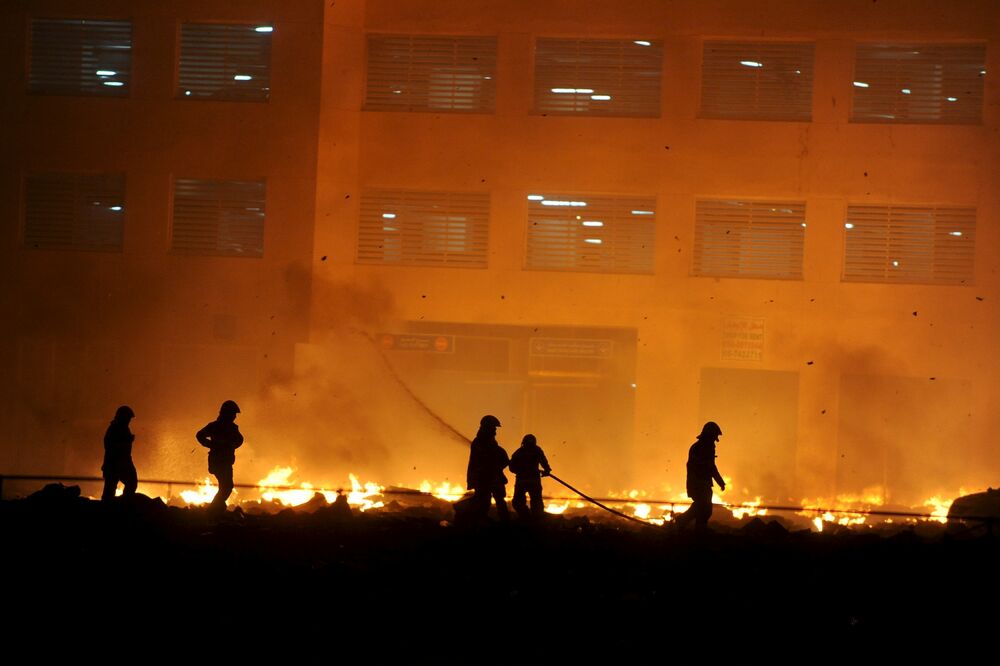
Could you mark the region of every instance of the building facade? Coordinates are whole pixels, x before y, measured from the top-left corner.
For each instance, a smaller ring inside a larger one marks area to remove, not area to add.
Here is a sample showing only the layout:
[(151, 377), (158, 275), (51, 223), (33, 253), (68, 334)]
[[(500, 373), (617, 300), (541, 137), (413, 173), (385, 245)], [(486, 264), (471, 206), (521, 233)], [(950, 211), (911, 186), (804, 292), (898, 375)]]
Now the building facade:
[[(315, 275), (329, 283), (390, 293), (391, 315), (407, 331), (453, 339), (454, 359), (434, 351), (392, 351), (398, 363), (421, 367), (429, 403), (470, 430), (478, 412), (504, 411), (506, 447), (513, 448), (522, 432), (535, 432), (557, 469), (593, 488), (682, 486), (687, 447), (706, 419), (721, 423), (720, 466), (740, 493), (778, 499), (878, 492), (883, 501), (914, 502), (934, 492), (987, 484), (999, 467), (989, 445), (998, 393), (996, 286), (998, 135), (998, 91), (988, 74), (996, 62), (997, 8), (990, 2), (673, 3), (651, 2), (474, 2), (369, 0), (326, 9), (318, 174)], [(318, 289), (314, 333), (329, 319)], [(482, 351), (461, 362), (461, 346)]]
[[(43, 436), (58, 411), (90, 414), (116, 395), (141, 395), (163, 421), (242, 391), (260, 398), (274, 381), (335, 350), (344, 330), (361, 331), (416, 413), (472, 435), (480, 415), (495, 412), (508, 450), (531, 431), (564, 476), (598, 492), (638, 486), (655, 494), (682, 490), (687, 447), (706, 419), (721, 423), (720, 465), (738, 496), (781, 500), (875, 493), (891, 504), (988, 485), (1000, 469), (990, 445), (1000, 384), (997, 257), (1000, 160), (1000, 93), (992, 82), (1000, 15), (992, 1), (739, 2), (358, 0), (241, 3), (147, 2), (24, 2), (8, 3), (4, 34), (7, 90), (4, 173), (5, 366), (13, 378), (5, 403), (16, 438)], [(112, 45), (129, 23), (131, 60), (95, 61), (35, 47), (66, 42), (76, 20)], [(429, 475), (461, 479), (463, 453), (443, 448)], [(391, 436), (405, 458), (408, 438), (434, 439), (432, 428)], [(15, 469), (33, 468), (24, 446), (6, 447)], [(101, 204), (99, 219), (80, 214), (80, 191)], [(67, 57), (88, 76), (58, 74)], [(46, 208), (61, 195), (69, 222)]]

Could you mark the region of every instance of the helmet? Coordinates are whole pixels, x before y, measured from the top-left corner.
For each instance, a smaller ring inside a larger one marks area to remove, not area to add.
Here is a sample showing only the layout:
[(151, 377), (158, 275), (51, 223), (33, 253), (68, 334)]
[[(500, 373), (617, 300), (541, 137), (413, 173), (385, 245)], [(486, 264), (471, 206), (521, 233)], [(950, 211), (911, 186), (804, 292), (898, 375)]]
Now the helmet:
[(132, 409), (128, 406), (123, 405), (119, 407), (116, 411), (114, 419), (117, 420), (130, 419), (134, 417), (135, 415)]
[(534, 446), (538, 443), (536, 437), (532, 434), (525, 434), (522, 440), (522, 446)]
[(501, 424), (498, 418), (492, 415), (483, 416), (480, 422), (480, 427), (491, 426), (497, 427), (501, 427)]
[(239, 406), (232, 400), (227, 400), (223, 402), (220, 408), (220, 414), (236, 414), (241, 412)]
[(722, 435), (721, 429), (717, 423), (710, 421), (705, 423), (699, 436), (698, 439), (714, 439), (717, 437)]

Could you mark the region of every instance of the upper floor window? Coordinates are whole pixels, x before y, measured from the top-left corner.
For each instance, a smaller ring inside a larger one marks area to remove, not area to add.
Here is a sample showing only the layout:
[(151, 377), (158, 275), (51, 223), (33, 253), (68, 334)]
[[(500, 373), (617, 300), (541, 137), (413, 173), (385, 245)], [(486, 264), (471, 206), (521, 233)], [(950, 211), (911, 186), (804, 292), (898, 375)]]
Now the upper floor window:
[(25, 179), (25, 209), (24, 246), (37, 249), (68, 249), (118, 251), (122, 250), (124, 219), (125, 179), (124, 174), (82, 174), (47, 173), (27, 175)]
[(806, 226), (804, 202), (757, 201), (745, 200), (699, 200), (696, 204), (696, 223), (693, 274), (701, 276), (801, 279)]
[(973, 277), (976, 209), (969, 207), (898, 205), (856, 205), (848, 205), (845, 227), (845, 253), (843, 273), (843, 281), (951, 284), (971, 284)]
[(181, 253), (221, 256), (258, 257), (263, 256), (266, 186), (264, 181), (211, 180), (176, 178), (174, 184), (173, 221), (171, 233), (171, 250)]
[(620, 273), (653, 273), (656, 217), (655, 199), (650, 197), (603, 196), (540, 193), (528, 195), (527, 269), (536, 269)]
[(647, 40), (608, 40), (539, 38), (536, 42), (535, 59), (535, 111), (539, 113), (617, 116), (659, 117), (660, 113), (660, 95), (662, 60), (662, 42)]
[(851, 120), (861, 122), (933, 123), (975, 124), (981, 122), (985, 79), (985, 45), (910, 45), (858, 44), (856, 50), (856, 56)]
[(180, 32), (180, 57), (177, 96), (187, 99), (204, 99), (234, 101), (268, 101), (270, 94), (270, 71), (272, 26), (267, 24), (226, 25), (222, 24), (183, 23)]
[(397, 35), (368, 35), (367, 83), (365, 109), (373, 110), (492, 113), (495, 107), (495, 86), (497, 43), (496, 37), (472, 37)]
[(132, 23), (126, 20), (62, 19), (33, 18), (31, 23), (29, 91), (36, 94), (85, 95), (127, 97), (130, 80), (132, 33)]
[(701, 117), (710, 118), (797, 121), (811, 120), (814, 44), (808, 43), (706, 41), (704, 45), (702, 71)]
[(358, 263), (368, 263), (483, 268), (487, 267), (488, 231), (490, 199), (488, 193), (381, 190), (364, 191), (362, 196), (357, 255)]

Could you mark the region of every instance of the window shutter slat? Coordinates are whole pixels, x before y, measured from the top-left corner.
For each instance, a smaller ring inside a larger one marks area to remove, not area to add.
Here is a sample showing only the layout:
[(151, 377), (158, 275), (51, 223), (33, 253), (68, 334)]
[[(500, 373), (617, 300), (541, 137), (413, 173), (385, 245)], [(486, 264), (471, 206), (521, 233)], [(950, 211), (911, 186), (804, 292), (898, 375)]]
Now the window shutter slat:
[(526, 267), (530, 269), (594, 272), (647, 274), (653, 272), (655, 230), (655, 199), (626, 197), (559, 194), (534, 195), (529, 199)]
[(255, 25), (235, 25), (184, 23), (181, 27), (181, 50), (177, 96), (188, 99), (206, 99), (230, 101), (268, 101), (270, 93), (271, 32), (258, 32)]
[(801, 279), (805, 230), (805, 204), (801, 202), (770, 202), (739, 200), (699, 200), (696, 204), (696, 227), (693, 269), (694, 275), (731, 277)]
[(983, 95), (985, 72), (985, 45), (927, 45), (859, 44), (856, 49), (855, 68), (851, 120), (857, 122), (943, 123), (958, 124), (979, 124), (982, 120)]
[(535, 111), (539, 113), (610, 116), (659, 117), (662, 61), (662, 42), (635, 40), (588, 40), (540, 38), (536, 41), (535, 64)]
[(25, 178), (25, 213), (24, 246), (37, 249), (66, 249), (116, 251), (122, 250), (124, 219), (125, 179), (123, 174), (31, 174)]
[(489, 113), (494, 112), (497, 41), (495, 37), (460, 37), (405, 35), (368, 35), (366, 110)]
[(487, 267), (489, 213), (490, 199), (487, 193), (437, 192), (416, 192), (385, 190), (368, 190), (363, 193), (359, 228), (357, 262), (364, 263), (482, 268)]
[(244, 181), (176, 179), (174, 185), (174, 209), (171, 246), (175, 252), (201, 255), (259, 257), (263, 255), (266, 189), (265, 181)]
[(843, 281), (948, 284), (971, 284), (973, 280), (976, 212), (974, 208), (937, 206), (849, 205), (845, 225), (845, 250)]
[(811, 121), (814, 43), (787, 43), (706, 41), (703, 50), (701, 116), (706, 118), (799, 121)]
[(36, 18), (31, 20), (30, 69), (28, 79), (28, 90), (35, 94), (80, 95), (123, 97), (129, 95), (132, 31), (131, 21), (78, 19), (60, 19)]

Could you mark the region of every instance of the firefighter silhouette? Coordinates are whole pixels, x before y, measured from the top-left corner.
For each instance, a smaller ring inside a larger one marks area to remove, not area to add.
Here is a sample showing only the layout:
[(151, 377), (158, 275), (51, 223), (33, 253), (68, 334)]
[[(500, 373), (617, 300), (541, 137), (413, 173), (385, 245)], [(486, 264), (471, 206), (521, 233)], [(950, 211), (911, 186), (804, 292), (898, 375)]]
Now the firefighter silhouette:
[(217, 477), (219, 489), (210, 506), (213, 511), (221, 513), (225, 511), (226, 503), (234, 488), (233, 469), (235, 462), (235, 450), (243, 444), (244, 438), (235, 422), (236, 416), (241, 411), (233, 400), (227, 400), (221, 405), (218, 418), (208, 424), (196, 433), (196, 438), (201, 445), (209, 449), (208, 460), (208, 471)]

